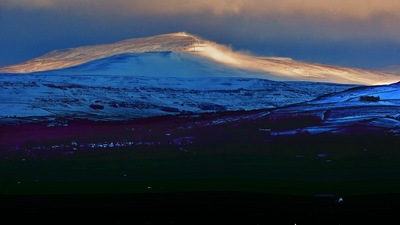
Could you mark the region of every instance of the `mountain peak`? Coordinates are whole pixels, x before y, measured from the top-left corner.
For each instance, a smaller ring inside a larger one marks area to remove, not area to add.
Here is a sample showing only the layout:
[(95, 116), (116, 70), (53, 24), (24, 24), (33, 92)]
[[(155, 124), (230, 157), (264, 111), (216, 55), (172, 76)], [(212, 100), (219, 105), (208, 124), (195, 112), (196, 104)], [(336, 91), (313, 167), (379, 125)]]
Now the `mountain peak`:
[[(97, 45), (66, 49), (52, 51), (40, 57), (15, 65), (0, 68), (0, 72), (17, 73), (24, 73), (55, 70), (81, 65), (88, 62), (127, 53), (175, 52), (200, 56), (204, 59), (209, 60), (243, 71), (247, 71), (248, 77), (254, 77), (266, 79), (283, 80), (311, 81), (353, 84), (386, 84), (400, 81), (400, 76), (382, 72), (317, 64), (301, 62), (286, 58), (272, 57), (257, 57), (232, 50), (230, 48), (185, 32), (178, 32), (141, 38), (137, 38), (129, 39), (110, 44)], [(226, 74), (227, 77), (232, 74)]]
[(174, 33), (164, 34), (168, 36), (185, 37), (194, 37), (194, 35), (192, 35), (186, 32), (176, 32)]

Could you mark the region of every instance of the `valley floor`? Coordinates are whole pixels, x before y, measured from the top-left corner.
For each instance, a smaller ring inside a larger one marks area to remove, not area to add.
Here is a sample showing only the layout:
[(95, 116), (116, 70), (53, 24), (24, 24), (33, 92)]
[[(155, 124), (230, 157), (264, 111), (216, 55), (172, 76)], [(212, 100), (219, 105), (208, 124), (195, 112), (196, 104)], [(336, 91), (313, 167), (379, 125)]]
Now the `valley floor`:
[(44, 124), (27, 124), (1, 127), (0, 199), (8, 204), (2, 212), (11, 215), (20, 210), (33, 217), (46, 213), (63, 217), (70, 215), (86, 215), (87, 219), (100, 220), (102, 215), (113, 221), (133, 221), (150, 224), (170, 223), (182, 224), (248, 221), (252, 224), (262, 224), (272, 220), (291, 224), (314, 221), (330, 224), (364, 221), (393, 216), (400, 208), (398, 204), (400, 185), (400, 166), (399, 137), (379, 132), (354, 134), (317, 134), (301, 133), (286, 135), (270, 135), (275, 131), (283, 128), (273, 127), (264, 117), (269, 111), (260, 110), (251, 112), (236, 112), (151, 118), (120, 122), (69, 121), (68, 126), (49, 127)]

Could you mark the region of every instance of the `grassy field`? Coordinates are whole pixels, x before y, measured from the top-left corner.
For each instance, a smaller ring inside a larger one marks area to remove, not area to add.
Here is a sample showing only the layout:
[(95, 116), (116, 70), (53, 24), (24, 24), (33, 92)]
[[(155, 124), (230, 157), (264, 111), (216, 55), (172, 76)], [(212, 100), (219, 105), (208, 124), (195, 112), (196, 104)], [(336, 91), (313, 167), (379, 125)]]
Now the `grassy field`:
[[(370, 135), (335, 135), (266, 137), (263, 133), (255, 132), (255, 125), (247, 127), (217, 129), (205, 128), (186, 135), (196, 136), (193, 144), (181, 146), (165, 144), (153, 146), (137, 146), (115, 149), (81, 149), (72, 154), (27, 154), (20, 152), (8, 154), (0, 160), (0, 217), (13, 219), (16, 224), (35, 221), (56, 223), (60, 221), (73, 223), (77, 221), (112, 224), (355, 224), (396, 220), (400, 207), (400, 165), (399, 138), (394, 136)], [(162, 137), (163, 131), (147, 138)], [(341, 197), (345, 202), (338, 202)]]
[(234, 142), (230, 144), (222, 144), (214, 143), (210, 146), (187, 145), (185, 153), (172, 146), (142, 147), (109, 151), (79, 152), (73, 155), (63, 155), (51, 158), (38, 158), (34, 159), (18, 157), (0, 160), (1, 183), (0, 194), (89, 194), (194, 192), (221, 191), (248, 192), (300, 196), (330, 195), (341, 196), (377, 194), (397, 194), (400, 189), (400, 154), (397, 150), (397, 139), (381, 137), (379, 141), (357, 137), (342, 137), (337, 141), (319, 139), (311, 142), (304, 138), (289, 141), (279, 140), (273, 143), (253, 144), (246, 144)]

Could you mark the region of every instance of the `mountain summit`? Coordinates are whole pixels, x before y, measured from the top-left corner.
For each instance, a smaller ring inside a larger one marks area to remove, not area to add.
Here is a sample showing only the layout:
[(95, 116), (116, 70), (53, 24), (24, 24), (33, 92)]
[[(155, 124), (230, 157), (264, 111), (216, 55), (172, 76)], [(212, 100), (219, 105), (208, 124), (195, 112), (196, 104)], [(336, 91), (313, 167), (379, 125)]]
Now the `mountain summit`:
[[(112, 68), (113, 75), (147, 75), (149, 67), (157, 67), (157, 71), (151, 69), (152, 74), (162, 70), (165, 65), (174, 70), (167, 70), (163, 72), (171, 72), (170, 76), (175, 76), (176, 68), (182, 76), (191, 76), (200, 70), (210, 76), (221, 76), (252, 77), (275, 80), (282, 80), (328, 82), (350, 84), (386, 84), (400, 81), (400, 76), (382, 72), (309, 63), (295, 61), (289, 58), (265, 57), (258, 57), (234, 51), (227, 47), (184, 32), (180, 32), (143, 38), (130, 39), (110, 44), (88, 46), (52, 51), (40, 57), (18, 64), (0, 68), (0, 72), (13, 73), (26, 73), (50, 71), (60, 73), (67, 73), (86, 74), (90, 67), (90, 74), (103, 74), (106, 69)], [(184, 64), (188, 61), (197, 65), (183, 70), (173, 67), (188, 67)], [(171, 52), (177, 55), (167, 57), (160, 52)], [(137, 61), (146, 55), (144, 65)], [(139, 54), (146, 53), (154, 54), (149, 62), (149, 54)], [(115, 57), (122, 54), (129, 54), (124, 57)], [(156, 63), (152, 66), (153, 62), (159, 62), (163, 63)]]

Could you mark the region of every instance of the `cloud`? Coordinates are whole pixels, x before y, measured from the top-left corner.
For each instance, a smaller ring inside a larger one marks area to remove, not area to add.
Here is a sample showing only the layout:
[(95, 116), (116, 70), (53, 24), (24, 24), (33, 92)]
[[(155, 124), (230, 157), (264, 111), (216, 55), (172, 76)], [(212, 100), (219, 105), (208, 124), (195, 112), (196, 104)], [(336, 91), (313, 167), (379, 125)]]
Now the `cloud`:
[[(142, 37), (171, 32), (186, 31), (217, 42), (230, 45), (237, 49), (244, 49), (260, 55), (267, 55), (285, 56), (314, 61), (325, 62), (331, 60), (346, 64), (358, 60), (363, 65), (378, 62), (398, 61), (400, 51), (398, 47), (400, 43), (400, 1), (395, 0), (252, 0), (81, 0), (0, 0), (0, 50), (0, 64), (10, 63), (12, 58), (21, 60), (35, 57), (54, 49), (74, 47), (90, 44), (109, 43), (129, 38)], [(320, 61), (326, 57), (327, 61)]]
[[(16, 7), (30, 9), (47, 8), (54, 7), (56, 6), (58, 2), (53, 0), (3, 0), (1, 4), (0, 2), (0, 7), (7, 7), (11, 8)], [(61, 2), (63, 1), (58, 1)]]
[(289, 16), (297, 14), (331, 20), (341, 20), (345, 19), (368, 20), (382, 14), (400, 18), (400, 1), (396, 0), (341, 0), (284, 0), (280, 1), (272, 0), (169, 0), (2, 0), (2, 5), (7, 7), (20, 7), (34, 9), (42, 8), (65, 9), (69, 9), (116, 14), (155, 15), (178, 15), (199, 14), (208, 13), (219, 16), (230, 15), (245, 15), (251, 17), (262, 17), (268, 15), (276, 15)]
[(292, 0), (277, 1), (273, 0), (157, 0), (1, 0), (0, 8), (22, 8), (26, 10), (38, 10), (59, 11), (89, 16), (94, 18), (126, 19), (145, 17), (154, 20), (164, 17), (182, 18), (210, 23), (217, 20), (223, 20), (234, 16), (244, 18), (250, 21), (270, 23), (275, 20), (277, 24), (287, 27), (298, 26), (302, 27), (306, 30), (319, 30), (328, 34), (338, 31), (338, 36), (342, 35), (351, 36), (353, 31), (376, 38), (380, 36), (387, 36), (392, 39), (400, 35), (400, 1), (396, 0)]
[[(155, 0), (0, 0), (0, 10), (6, 8), (21, 8), (25, 10), (37, 10), (58, 11), (82, 15), (86, 17), (99, 18), (103, 20), (128, 20), (133, 18), (144, 17), (150, 20), (158, 20), (162, 18), (175, 18), (206, 23), (210, 26), (218, 21), (239, 17), (250, 22), (244, 24), (250, 27), (252, 23), (259, 24), (266, 23), (265, 27), (273, 28), (279, 32), (284, 32), (285, 29), (299, 31), (304, 30), (304, 32), (319, 33), (318, 36), (336, 37), (343, 38), (364, 35), (375, 38), (387, 38), (392, 39), (397, 38), (400, 33), (400, 1), (396, 0), (290, 0), (277, 1), (273, 0)], [(273, 23), (282, 28), (274, 28)], [(247, 29), (242, 26), (236, 29)]]
[[(129, 21), (133, 22), (146, 17), (147, 24), (167, 23), (164, 21), (171, 21), (170, 28), (175, 27), (177, 32), (185, 28), (179, 25), (181, 20), (196, 26), (202, 27), (206, 30), (235, 29), (235, 35), (259, 34), (260, 38), (282, 37), (286, 38), (296, 36), (313, 40), (330, 40), (339, 41), (347, 39), (356, 39), (393, 40), (397, 41), (400, 34), (400, 1), (396, 0), (286, 0), (279, 1), (271, 0), (144, 0), (0, 0), (0, 10), (10, 8), (28, 10), (36, 10), (67, 13), (71, 17), (81, 16), (85, 20), (97, 20), (106, 23)], [(215, 28), (215, 24), (219, 24), (219, 28)]]

